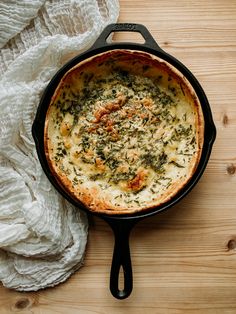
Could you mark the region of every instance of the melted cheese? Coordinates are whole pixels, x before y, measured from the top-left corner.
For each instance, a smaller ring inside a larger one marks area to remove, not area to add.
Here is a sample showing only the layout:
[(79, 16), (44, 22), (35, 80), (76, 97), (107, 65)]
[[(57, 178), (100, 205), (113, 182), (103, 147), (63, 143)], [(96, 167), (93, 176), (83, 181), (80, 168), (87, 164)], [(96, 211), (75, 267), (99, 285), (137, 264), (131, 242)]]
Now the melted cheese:
[(101, 57), (76, 67), (66, 74), (59, 86), (51, 102), (47, 116), (47, 125), (45, 130), (48, 159), (57, 177), (74, 196), (85, 203), (91, 210), (107, 212), (130, 212), (160, 205), (178, 192), (189, 180), (199, 160), (202, 143), (202, 114), (195, 97), (190, 93), (186, 84), (163, 63), (143, 59), (143, 63), (130, 56), (131, 52), (124, 52), (119, 51)]

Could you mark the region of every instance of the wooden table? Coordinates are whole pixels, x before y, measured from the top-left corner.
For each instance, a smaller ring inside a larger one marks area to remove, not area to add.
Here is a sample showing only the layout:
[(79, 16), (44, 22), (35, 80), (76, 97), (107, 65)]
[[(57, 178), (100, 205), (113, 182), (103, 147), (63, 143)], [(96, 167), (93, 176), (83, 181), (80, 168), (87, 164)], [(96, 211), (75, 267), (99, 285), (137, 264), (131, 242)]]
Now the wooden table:
[[(182, 0), (178, 1), (154, 0), (120, 0), (120, 22), (133, 22), (145, 24), (163, 49), (177, 57), (194, 73), (201, 83), (209, 99), (217, 128), (217, 139), (207, 168), (199, 183), (186, 198), (167, 212), (139, 223), (133, 231), (130, 238), (134, 277), (134, 287), (132, 295), (128, 299), (120, 301), (113, 298), (109, 291), (109, 276), (113, 245), (113, 235), (108, 226), (101, 219), (91, 218), (89, 237), (84, 267), (63, 284), (51, 289), (34, 293), (19, 293), (0, 287), (0, 314), (17, 312), (22, 313), (77, 313), (82, 314), (151, 313), (202, 313), (236, 314), (236, 134), (236, 0)], [(118, 34), (115, 39), (139, 40), (135, 34)]]

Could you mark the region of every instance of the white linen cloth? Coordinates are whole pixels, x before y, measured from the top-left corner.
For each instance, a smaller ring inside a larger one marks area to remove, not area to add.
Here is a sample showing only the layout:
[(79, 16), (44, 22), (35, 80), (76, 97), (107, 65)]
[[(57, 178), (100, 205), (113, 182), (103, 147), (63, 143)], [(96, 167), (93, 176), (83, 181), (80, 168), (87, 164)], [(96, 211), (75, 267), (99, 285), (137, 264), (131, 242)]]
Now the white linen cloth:
[(0, 0), (0, 159), (0, 279), (4, 286), (23, 291), (31, 291), (55, 285), (65, 280), (82, 265), (86, 244), (88, 227), (86, 215), (63, 199), (52, 187), (42, 170), (38, 160), (34, 143), (31, 133), (32, 123), (43, 91), (52, 77), (61, 66), (72, 57), (89, 48), (107, 24), (117, 21), (119, 10), (118, 0)]

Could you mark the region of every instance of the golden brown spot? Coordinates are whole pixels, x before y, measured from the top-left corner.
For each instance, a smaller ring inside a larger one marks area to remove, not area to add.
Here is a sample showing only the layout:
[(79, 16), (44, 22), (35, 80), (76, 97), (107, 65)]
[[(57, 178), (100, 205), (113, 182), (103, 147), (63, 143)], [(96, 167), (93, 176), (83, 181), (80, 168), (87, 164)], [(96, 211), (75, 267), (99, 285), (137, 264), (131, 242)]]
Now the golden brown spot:
[(127, 188), (130, 190), (138, 192), (139, 191), (146, 186), (146, 181), (148, 173), (148, 171), (143, 169), (139, 169), (135, 177), (127, 183)]
[(97, 169), (103, 172), (104, 172), (105, 168), (104, 162), (99, 158), (96, 158), (95, 162)]
[(127, 98), (123, 95), (122, 94), (117, 97), (117, 98), (114, 102), (110, 102), (104, 105), (106, 106), (102, 107), (101, 107), (96, 110), (94, 114), (95, 120), (92, 122), (95, 123), (99, 123), (103, 116), (111, 113), (112, 112), (119, 110), (124, 104), (125, 103)]
[(74, 153), (73, 151), (73, 156), (74, 158), (78, 158), (80, 154), (79, 151), (75, 151)]
[(69, 122), (62, 122), (61, 126), (60, 127), (60, 132), (62, 136), (67, 136), (69, 133), (72, 126)]
[(123, 106), (125, 103), (127, 99), (127, 97), (121, 94), (119, 94), (117, 98), (117, 101), (119, 105)]
[(145, 107), (149, 107), (152, 106), (153, 102), (152, 99), (148, 98), (143, 98), (141, 102)]
[(70, 138), (66, 137), (64, 140), (64, 144), (65, 148), (69, 149), (70, 147), (71, 149), (72, 144)]
[(144, 119), (148, 117), (148, 115), (144, 113), (141, 113), (140, 116), (141, 119)]
[(108, 132), (112, 132), (116, 129), (113, 128), (114, 122), (111, 120), (107, 119), (106, 122), (106, 131)]
[(136, 112), (137, 111), (133, 108), (127, 108), (126, 110), (126, 114), (128, 118), (131, 118)]
[(111, 126), (107, 126), (106, 129), (107, 132), (111, 132), (114, 131), (113, 127)]
[(91, 133), (93, 133), (97, 130), (98, 126), (97, 125), (93, 125), (93, 126), (88, 128), (88, 132)]
[(118, 131), (115, 129), (114, 128), (111, 134), (111, 140), (114, 141), (118, 141), (120, 137), (119, 136)]
[(84, 155), (87, 157), (93, 157), (94, 153), (92, 149), (89, 149)]
[(114, 102), (113, 102), (106, 104), (105, 108), (106, 108), (107, 111), (108, 109), (108, 113), (116, 111), (119, 109), (120, 109), (120, 105), (118, 101)]
[(176, 162), (177, 161), (177, 157), (175, 155), (173, 157), (172, 155), (169, 159), (169, 162)]
[(231, 164), (227, 166), (227, 173), (231, 175), (235, 174), (236, 168), (233, 164)]
[(96, 110), (94, 114), (95, 120), (92, 121), (95, 123), (101, 122), (100, 121), (101, 119), (104, 115), (109, 113), (109, 112), (106, 108), (102, 107), (104, 108), (100, 108)]

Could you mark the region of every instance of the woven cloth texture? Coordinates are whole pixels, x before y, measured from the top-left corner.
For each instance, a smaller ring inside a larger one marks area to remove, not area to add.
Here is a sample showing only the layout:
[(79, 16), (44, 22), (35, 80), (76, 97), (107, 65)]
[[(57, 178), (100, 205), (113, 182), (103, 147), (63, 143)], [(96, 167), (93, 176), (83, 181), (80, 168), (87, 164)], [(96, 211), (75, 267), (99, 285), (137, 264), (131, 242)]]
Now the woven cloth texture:
[(86, 215), (79, 209), (74, 207), (61, 197), (53, 188), (43, 172), (37, 157), (35, 146), (31, 132), (32, 124), (42, 93), (52, 77), (63, 64), (74, 56), (88, 49), (93, 43), (107, 24), (116, 22), (119, 11), (119, 5), (118, 0), (1, 0), (0, 4), (0, 157), (0, 279), (4, 286), (21, 291), (33, 291), (58, 284), (64, 281), (82, 265), (87, 242), (88, 226)]

